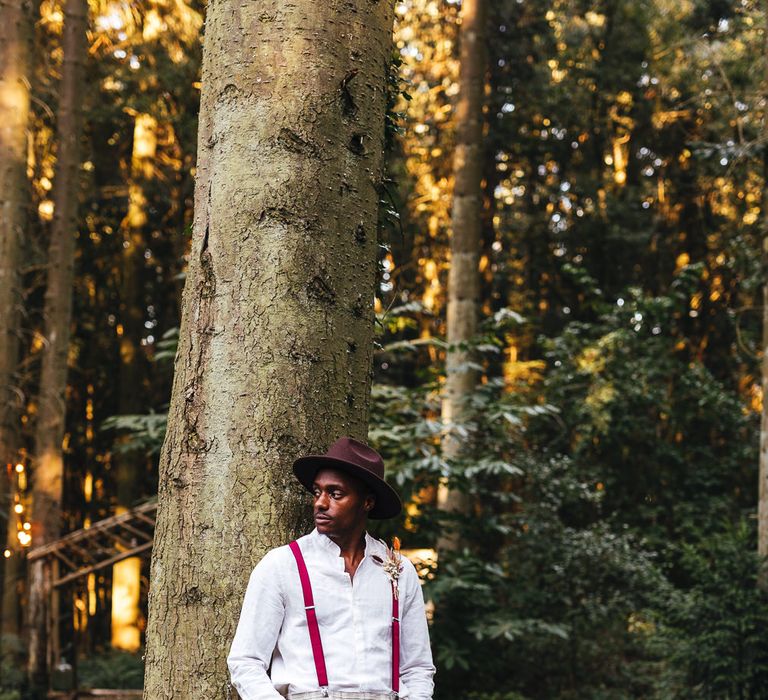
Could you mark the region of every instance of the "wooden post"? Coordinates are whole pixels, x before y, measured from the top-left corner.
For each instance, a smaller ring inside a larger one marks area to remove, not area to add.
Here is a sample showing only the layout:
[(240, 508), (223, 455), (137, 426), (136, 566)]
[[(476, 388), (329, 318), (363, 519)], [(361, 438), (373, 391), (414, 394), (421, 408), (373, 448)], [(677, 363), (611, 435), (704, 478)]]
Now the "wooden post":
[[(53, 658), (49, 658), (49, 669), (52, 671), (60, 661), (61, 657), (61, 647), (59, 623), (60, 613), (60, 588), (52, 584), (59, 579), (59, 561), (54, 557), (50, 557), (50, 577), (48, 581), (50, 600), (49, 605), (51, 625), (50, 638), (50, 647)], [(51, 678), (49, 670), (49, 680)]]
[(51, 562), (45, 557), (40, 564), (42, 576), (41, 598), (45, 639), (45, 664), (44, 668), (45, 676), (45, 684), (42, 683), (43, 679), (42, 675), (36, 676), (41, 686), (45, 685), (47, 691), (51, 691), (51, 670), (53, 667), (53, 613), (51, 605), (52, 578), (51, 571)]

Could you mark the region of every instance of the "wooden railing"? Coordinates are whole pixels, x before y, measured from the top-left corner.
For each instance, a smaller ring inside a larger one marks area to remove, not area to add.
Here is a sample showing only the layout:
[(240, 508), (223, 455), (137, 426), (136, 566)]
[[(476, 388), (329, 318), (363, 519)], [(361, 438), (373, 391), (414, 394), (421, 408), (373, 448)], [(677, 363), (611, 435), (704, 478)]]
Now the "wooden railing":
[(30, 550), (26, 557), (30, 561), (48, 556), (54, 565), (52, 585), (58, 587), (92, 572), (151, 549), (153, 541), (157, 501), (151, 500), (120, 514), (99, 521), (86, 528), (72, 532), (57, 540)]

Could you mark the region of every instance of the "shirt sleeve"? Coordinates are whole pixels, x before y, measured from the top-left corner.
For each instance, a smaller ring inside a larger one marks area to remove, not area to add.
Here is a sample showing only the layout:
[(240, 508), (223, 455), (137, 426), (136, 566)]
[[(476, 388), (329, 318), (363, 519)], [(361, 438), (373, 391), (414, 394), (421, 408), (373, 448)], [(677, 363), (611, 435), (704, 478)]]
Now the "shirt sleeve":
[(408, 690), (408, 700), (431, 700), (434, 688), (433, 678), (435, 671), (430, 644), (428, 627), (421, 585), (413, 564), (405, 558), (401, 584), (401, 611), (400, 674), (401, 680)]
[(277, 559), (277, 550), (267, 553), (252, 571), (246, 590), (236, 631), (227, 660), (232, 683), (242, 700), (284, 700), (275, 689), (268, 675), (268, 670), (285, 614), (285, 604), (280, 585), (280, 572)]

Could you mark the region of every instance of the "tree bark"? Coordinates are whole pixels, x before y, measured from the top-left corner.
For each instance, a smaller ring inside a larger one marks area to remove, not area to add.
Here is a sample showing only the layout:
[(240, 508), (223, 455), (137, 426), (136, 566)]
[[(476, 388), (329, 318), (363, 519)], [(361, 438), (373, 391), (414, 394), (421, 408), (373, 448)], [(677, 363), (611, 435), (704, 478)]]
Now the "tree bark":
[[(120, 361), (118, 414), (123, 415), (143, 413), (147, 410), (145, 383), (147, 362), (140, 345), (144, 330), (145, 304), (143, 282), (144, 254), (146, 247), (145, 233), (148, 219), (146, 185), (154, 176), (154, 161), (157, 151), (157, 121), (150, 114), (140, 113), (135, 119), (129, 191), (128, 211), (123, 223), (123, 247), (121, 263), (120, 308)], [(143, 482), (146, 458), (136, 451), (117, 453), (114, 458), (117, 505), (128, 508), (136, 504)]]
[[(18, 331), (20, 305), (20, 280), (18, 270), (29, 196), (26, 175), (27, 130), (30, 102), (30, 43), (32, 32), (32, 3), (28, 0), (8, 0), (2, 3), (2, 20), (0, 24), (0, 466), (5, 474), (7, 465), (15, 463), (17, 446), (16, 430), (19, 404), (14, 378), (19, 352)], [(7, 507), (11, 484), (3, 477), (0, 481), (0, 507)]]
[[(764, 234), (762, 243), (763, 247), (762, 253), (764, 282), (763, 287), (763, 306), (762, 323), (763, 329), (761, 367), (762, 381), (762, 408), (760, 438), (759, 472), (758, 513), (758, 555), (760, 559), (758, 574), (758, 585), (768, 592), (768, 275), (768, 234)], [(768, 196), (765, 195), (764, 207), (768, 204)]]
[[(761, 255), (763, 280), (762, 351), (761, 359), (762, 401), (759, 460), (758, 523), (758, 555), (760, 559), (758, 573), (758, 585), (764, 590), (768, 591), (768, 105), (764, 105), (762, 132), (763, 138), (763, 163), (764, 181), (761, 219), (762, 225), (762, 248)], [(764, 34), (764, 84), (765, 99), (768, 99), (768, 0), (764, 0), (763, 5), (764, 20), (766, 24)]]
[[(146, 362), (141, 347), (141, 339), (144, 332), (145, 302), (143, 288), (144, 253), (147, 247), (145, 237), (148, 218), (146, 185), (155, 175), (154, 161), (157, 154), (157, 121), (150, 114), (140, 113), (135, 117), (129, 186), (128, 210), (122, 226), (123, 246), (121, 261), (120, 310), (119, 316), (121, 333), (119, 339), (120, 359), (118, 409), (120, 416), (146, 412)], [(112, 638), (113, 647), (135, 651), (134, 640), (140, 636), (138, 625), (139, 612), (138, 602), (132, 597), (118, 601), (117, 608), (123, 608), (116, 613), (115, 595), (124, 596), (126, 592), (138, 592), (140, 585), (138, 559), (133, 558), (116, 563), (112, 568)], [(137, 503), (144, 484), (146, 457), (138, 451), (117, 452), (113, 458), (117, 504), (116, 513), (123, 512)], [(117, 442), (125, 442), (128, 438), (120, 435)]]
[(301, 533), (308, 522), (308, 501), (290, 473), (292, 461), (301, 454), (324, 449), (342, 434), (366, 438), (372, 362), (378, 189), (382, 166), (386, 76), (390, 60), (393, 7), (386, 0), (358, 2), (301, 0), (287, 4), (275, 0), (246, 4), (216, 0), (207, 8), (193, 237), (167, 433), (160, 461), (159, 506), (151, 573), (144, 698), (231, 698), (226, 662), (249, 573), (265, 552)]
[[(454, 187), (452, 217), (451, 260), (448, 283), (447, 328), (446, 378), (441, 409), (443, 422), (449, 425), (463, 422), (467, 415), (466, 404), (477, 382), (477, 372), (466, 365), (473, 361), (473, 353), (467, 345), (476, 335), (479, 315), (480, 275), (478, 265), (482, 242), (482, 189), (481, 184), (482, 164), (483, 108), (486, 66), (485, 45), (485, 0), (463, 0), (461, 12), (459, 96), (456, 107), (456, 143), (454, 157)], [(449, 512), (466, 510), (467, 504), (463, 494), (442, 484), (438, 492), (438, 506)], [(462, 451), (462, 439), (448, 427), (444, 435), (442, 447), (444, 458), (449, 462), (458, 458)], [(449, 548), (456, 539), (448, 537), (440, 544)]]
[[(19, 489), (18, 477), (14, 471), (12, 483), (9, 487), (9, 501), (5, 503), (8, 516), (6, 537), (3, 545), (13, 553), (9, 558), (2, 558), (3, 569), (2, 584), (2, 625), (0, 629), (0, 650), (5, 651), (2, 647), (2, 635), (7, 635), (20, 640), (25, 633), (26, 622), (23, 614), (27, 611), (22, 609), (27, 572), (26, 559), (18, 537), (18, 521), (20, 517), (13, 509), (15, 498)], [(20, 661), (23, 654), (19, 653)]]
[[(44, 308), (45, 342), (42, 353), (39, 405), (35, 436), (35, 459), (32, 483), (32, 538), (37, 547), (60, 537), (62, 516), (63, 453), (62, 444), (65, 431), (67, 368), (71, 321), (75, 247), (79, 198), (80, 143), (82, 136), (82, 88), (87, 48), (88, 0), (67, 0), (64, 9), (63, 60), (58, 123), (58, 147), (54, 193), (54, 216), (48, 254), (47, 285)], [(43, 560), (37, 560), (30, 565), (29, 580), (29, 671), (34, 683), (46, 684), (48, 666), (52, 659), (47, 659), (46, 623), (49, 592), (44, 589)]]

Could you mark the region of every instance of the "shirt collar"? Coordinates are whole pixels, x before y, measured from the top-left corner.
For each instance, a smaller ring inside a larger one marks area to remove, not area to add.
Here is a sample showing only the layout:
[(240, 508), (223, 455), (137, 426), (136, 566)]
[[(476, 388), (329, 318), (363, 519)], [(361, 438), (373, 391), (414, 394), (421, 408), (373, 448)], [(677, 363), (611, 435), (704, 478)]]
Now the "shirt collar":
[[(327, 536), (318, 532), (317, 528), (314, 528), (309, 536), (315, 544), (323, 550), (336, 557), (341, 557), (341, 552), (340, 547)], [(375, 539), (366, 530), (365, 535), (365, 557), (369, 557), (371, 554), (379, 552), (383, 547), (382, 543)]]

